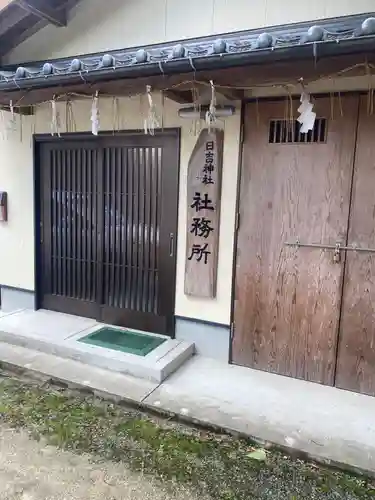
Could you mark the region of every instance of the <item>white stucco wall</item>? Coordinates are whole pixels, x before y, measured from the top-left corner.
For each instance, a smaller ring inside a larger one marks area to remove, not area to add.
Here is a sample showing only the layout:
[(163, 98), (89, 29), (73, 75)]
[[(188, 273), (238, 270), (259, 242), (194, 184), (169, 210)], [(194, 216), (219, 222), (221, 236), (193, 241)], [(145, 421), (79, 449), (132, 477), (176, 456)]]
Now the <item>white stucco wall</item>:
[(70, 24), (65, 28), (47, 27), (19, 46), (9, 56), (9, 62), (17, 62), (67, 56), (155, 43), (219, 33), (257, 28), (274, 25), (369, 12), (374, 11), (374, 0), (319, 0), (313, 1), (291, 0), (284, 2), (277, 0), (184, 0), (82, 0), (72, 12)]
[[(186, 185), (188, 161), (197, 137), (192, 133), (190, 120), (180, 120), (177, 115), (178, 106), (173, 102), (166, 100), (164, 111), (164, 127), (181, 127), (181, 157), (177, 262), (176, 315), (220, 323), (229, 324), (230, 320), (231, 289), (236, 190), (238, 162), (240, 119), (239, 113), (223, 122), (225, 136), (223, 180), (219, 253), (217, 298), (213, 300), (192, 299), (184, 294), (184, 276), (186, 241)], [(0, 284), (28, 290), (34, 289), (33, 161), (32, 140), (32, 132), (35, 125), (37, 133), (49, 133), (50, 109), (45, 106), (38, 110), (35, 121), (33, 117), (22, 118), (22, 142), (19, 122), (16, 130), (0, 137), (0, 190), (8, 191), (9, 201), (9, 222), (0, 224)], [(145, 106), (145, 101), (138, 97), (120, 100), (122, 129), (142, 129)], [(86, 131), (91, 129), (90, 116), (91, 100), (73, 102), (74, 115), (78, 131)], [(100, 103), (101, 129), (111, 131), (113, 127), (112, 99), (102, 99)], [(65, 115), (65, 104), (60, 105), (62, 119)], [(158, 94), (155, 98), (161, 110), (161, 102)], [(0, 132), (4, 126), (0, 121)], [(62, 131), (66, 127), (62, 122)], [(5, 113), (8, 120), (9, 113)]]
[[(8, 192), (8, 212), (9, 222), (0, 223), (0, 284), (30, 290), (34, 290), (34, 233), (33, 210), (33, 161), (30, 120), (23, 117), (23, 128), (24, 136), (21, 143), (20, 138), (20, 128), (11, 134), (6, 134), (4, 130), (4, 121), (0, 119), (0, 190)], [(9, 120), (8, 113), (3, 113), (4, 120)]]
[[(72, 18), (67, 28), (47, 27), (22, 44), (9, 55), (9, 62), (46, 59), (155, 43), (216, 33), (255, 28), (264, 26), (366, 12), (374, 9), (374, 0), (329, 0), (312, 2), (269, 0), (191, 0), (187, 3), (183, 0), (82, 0), (72, 14)], [(225, 121), (225, 144), (218, 275), (218, 291), (216, 300), (191, 299), (184, 294), (184, 276), (186, 205), (186, 177), (188, 160), (196, 139), (190, 132), (191, 123), (178, 120), (176, 104), (166, 100), (165, 126), (182, 126), (179, 226), (176, 302), (176, 315), (220, 323), (229, 324), (230, 319), (233, 248), (240, 126), (239, 114)], [(0, 284), (30, 290), (34, 290), (33, 168), (32, 134), (34, 118), (23, 117), (22, 142), (19, 129), (5, 136), (2, 132), (4, 127), (0, 119), (0, 189), (9, 192), (9, 222), (0, 226)], [(142, 127), (140, 98), (121, 100), (121, 110), (124, 128), (134, 129)], [(74, 104), (77, 130), (84, 131), (90, 128), (90, 102)], [(101, 101), (102, 130), (112, 130), (111, 101)], [(35, 130), (40, 133), (49, 132), (50, 115), (47, 110), (38, 110)]]

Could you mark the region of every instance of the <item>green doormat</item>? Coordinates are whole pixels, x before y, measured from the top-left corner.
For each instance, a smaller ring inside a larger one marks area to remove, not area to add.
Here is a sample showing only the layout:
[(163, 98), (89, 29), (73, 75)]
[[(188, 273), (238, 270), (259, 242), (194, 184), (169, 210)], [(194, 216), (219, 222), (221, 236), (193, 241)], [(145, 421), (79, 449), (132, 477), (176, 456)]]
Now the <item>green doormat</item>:
[(115, 350), (140, 356), (145, 356), (163, 343), (166, 339), (136, 332), (129, 330), (125, 330), (107, 327), (104, 327), (78, 340), (80, 342), (105, 348)]

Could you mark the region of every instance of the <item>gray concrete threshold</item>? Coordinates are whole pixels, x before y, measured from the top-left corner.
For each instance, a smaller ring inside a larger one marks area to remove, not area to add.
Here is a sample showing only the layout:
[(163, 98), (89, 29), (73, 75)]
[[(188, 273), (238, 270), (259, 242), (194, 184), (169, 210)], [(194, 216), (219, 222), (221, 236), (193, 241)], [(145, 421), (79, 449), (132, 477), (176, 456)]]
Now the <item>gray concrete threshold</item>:
[(184, 366), (160, 384), (91, 366), (69, 359), (62, 359), (56, 356), (0, 342), (0, 360), (8, 364), (39, 373), (54, 379), (61, 380), (81, 388), (89, 388), (105, 397), (122, 399), (158, 410), (178, 415), (185, 419), (216, 426), (288, 448), (298, 450), (320, 460), (333, 462), (375, 473), (375, 398), (227, 364), (196, 356), (186, 362)]
[(137, 404), (142, 403), (149, 394), (158, 387), (158, 383), (135, 377), (103, 369), (76, 361), (69, 359), (65, 359), (51, 354), (35, 351), (22, 347), (0, 342), (0, 363), (13, 369), (21, 369), (45, 376), (49, 378), (63, 382), (70, 386), (81, 388), (89, 389), (98, 395), (117, 400), (125, 400)]
[(182, 364), (194, 354), (194, 343), (173, 339), (155, 334), (148, 334), (158, 337), (162, 337), (166, 340), (159, 346), (145, 356), (141, 356), (87, 344), (78, 341), (83, 337), (105, 326), (95, 320), (44, 310), (35, 311), (27, 309), (10, 313), (0, 313), (0, 342), (6, 343), (57, 356), (61, 358), (74, 360), (92, 366), (159, 383), (172, 373)]

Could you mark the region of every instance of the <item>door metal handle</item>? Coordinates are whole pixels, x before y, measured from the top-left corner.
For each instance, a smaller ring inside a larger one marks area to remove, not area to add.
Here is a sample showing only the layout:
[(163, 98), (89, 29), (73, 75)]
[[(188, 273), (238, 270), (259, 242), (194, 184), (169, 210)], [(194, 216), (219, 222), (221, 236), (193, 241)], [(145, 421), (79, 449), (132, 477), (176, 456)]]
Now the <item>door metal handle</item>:
[(327, 249), (332, 250), (334, 251), (333, 256), (333, 263), (339, 264), (341, 261), (341, 249), (343, 249), (346, 247), (342, 247), (340, 243), (336, 243), (335, 245), (329, 245), (310, 243), (300, 243), (298, 239), (293, 243), (289, 242), (284, 243), (287, 246), (292, 246), (298, 248), (302, 247), (303, 248), (312, 248), (323, 249), (323, 250)]
[(170, 257), (173, 257), (174, 255), (174, 233), (170, 233), (169, 246), (169, 253)]
[(334, 249), (333, 259), (333, 263), (340, 263), (341, 261), (341, 255), (340, 248), (340, 244), (337, 244), (335, 250)]
[(375, 248), (358, 247), (354, 244), (350, 246), (344, 246), (337, 242), (335, 245), (326, 244), (328, 245), (321, 244), (309, 243), (300, 243), (298, 239), (294, 242), (285, 242), (284, 245), (293, 247), (325, 249), (329, 249), (340, 252), (342, 250), (360, 252), (375, 253)]
[(310, 243), (301, 243), (298, 239), (294, 242), (285, 242), (284, 245), (287, 246), (299, 248), (308, 248), (327, 249), (334, 250), (341, 249), (345, 249), (338, 243), (333, 245), (331, 244)]

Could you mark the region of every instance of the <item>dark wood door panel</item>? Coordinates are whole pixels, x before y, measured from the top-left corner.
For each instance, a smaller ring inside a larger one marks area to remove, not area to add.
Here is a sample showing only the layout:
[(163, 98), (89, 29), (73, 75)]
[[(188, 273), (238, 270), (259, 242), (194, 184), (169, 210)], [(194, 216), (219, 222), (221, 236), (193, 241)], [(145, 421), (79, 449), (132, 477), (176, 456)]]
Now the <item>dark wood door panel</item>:
[(103, 288), (102, 303), (103, 307), (131, 309), (130, 310), (156, 313), (158, 309), (158, 277), (159, 273), (158, 258), (158, 244), (160, 229), (160, 198), (157, 194), (161, 184), (161, 148), (156, 149), (127, 147), (111, 147), (104, 150), (105, 167), (104, 184), (104, 200), (103, 267)]
[(146, 313), (142, 311), (138, 311), (129, 309), (106, 306), (102, 306), (100, 317), (103, 323), (149, 332), (161, 334), (168, 334), (174, 330), (174, 320), (173, 316), (163, 316), (152, 313)]
[(150, 330), (150, 317), (154, 316), (154, 331), (172, 334), (170, 318), (174, 316), (175, 270), (176, 255), (171, 246), (171, 237), (175, 242), (177, 222), (178, 190), (177, 146), (170, 141), (161, 144), (160, 139), (150, 147), (145, 143), (143, 147), (135, 146), (123, 146), (120, 141), (104, 149), (104, 175), (103, 182), (104, 204), (104, 222), (102, 243), (103, 281), (101, 304), (102, 317), (111, 323), (118, 323), (119, 318), (123, 318), (124, 324), (137, 323), (139, 329)]
[(85, 301), (67, 297), (59, 295), (54, 295), (50, 294), (43, 297), (42, 308), (48, 310), (58, 312), (62, 312), (67, 314), (85, 317), (100, 320), (100, 312), (98, 309), (97, 303), (93, 302)]
[[(372, 395), (375, 395), (375, 254), (370, 252), (361, 252), (347, 251), (346, 260), (345, 278), (343, 292), (342, 314), (337, 369), (336, 385), (341, 388)], [(367, 111), (367, 97), (362, 97), (361, 101), (358, 128), (352, 199), (349, 225), (348, 246), (353, 245), (364, 248), (375, 249), (375, 116)]]
[(41, 163), (42, 253), (41, 306), (73, 314), (94, 317), (105, 322), (172, 335), (174, 334), (174, 317), (178, 199), (179, 155), (179, 137), (175, 131), (153, 136), (134, 134), (115, 137), (101, 137), (86, 141), (71, 140), (41, 143)]
[(42, 183), (42, 233), (43, 237), (42, 248), (42, 282), (41, 307), (54, 309), (58, 308), (58, 297), (64, 298), (61, 302), (61, 308), (70, 313), (81, 310), (83, 315), (95, 316), (97, 264), (98, 218), (98, 178), (99, 152), (93, 144), (58, 143), (60, 144), (47, 144), (43, 146), (41, 155), (42, 165), (41, 179)]
[[(285, 104), (274, 102), (248, 106), (245, 117), (245, 137), (241, 183), (240, 216), (241, 223), (238, 236), (234, 312), (234, 337), (232, 347), (233, 363), (326, 384), (333, 384), (334, 378), (343, 265), (333, 263), (333, 252), (316, 249), (286, 247), (285, 242), (298, 240), (302, 243), (333, 244), (346, 241), (358, 100), (355, 96), (342, 98), (343, 115), (330, 117), (330, 99), (318, 99), (315, 104), (320, 128), (308, 137), (298, 137), (295, 126), (290, 127), (285, 121)], [(299, 103), (295, 103), (294, 116), (297, 108)]]

